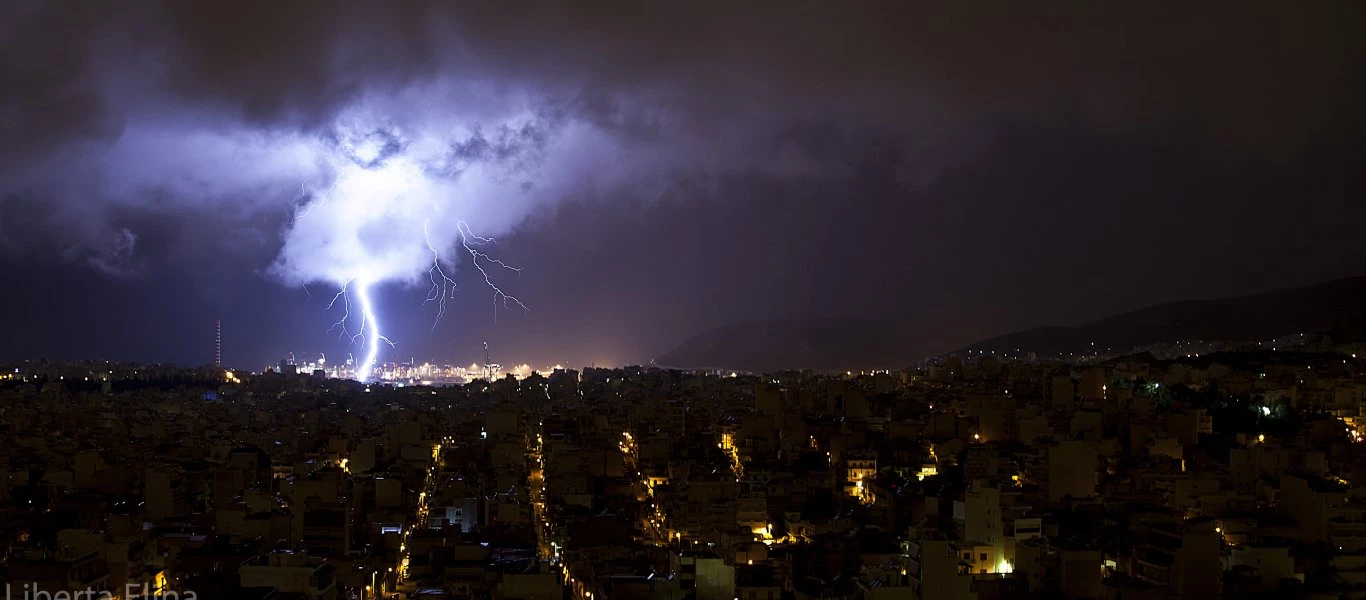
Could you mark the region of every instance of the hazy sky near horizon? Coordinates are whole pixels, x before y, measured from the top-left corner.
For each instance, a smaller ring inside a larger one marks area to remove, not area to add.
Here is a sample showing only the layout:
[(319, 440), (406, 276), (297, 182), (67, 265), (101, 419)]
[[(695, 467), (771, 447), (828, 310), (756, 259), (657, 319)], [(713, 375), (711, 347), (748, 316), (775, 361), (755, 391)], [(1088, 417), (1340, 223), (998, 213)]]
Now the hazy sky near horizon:
[[(210, 362), (214, 320), (223, 320), (225, 362), (255, 369), (290, 353), (341, 355), (357, 350), (328, 328), (343, 315), (327, 306), (346, 280), (370, 279), (384, 332), (395, 344), (382, 358), (473, 362), (487, 339), (503, 363), (622, 364), (644, 362), (705, 329), (752, 320), (857, 315), (891, 319), (916, 331), (906, 342), (931, 354), (1019, 328), (1075, 323), (1168, 300), (1236, 295), (1366, 273), (1359, 242), (1365, 196), (1366, 5), (1352, 2), (1167, 4), (834, 2), (267, 2), (19, 2), (0, 6), (0, 222), (0, 359), (51, 357)], [(505, 303), (483, 280), (480, 255), (493, 283), (530, 309)], [(445, 302), (428, 302), (434, 279)]]

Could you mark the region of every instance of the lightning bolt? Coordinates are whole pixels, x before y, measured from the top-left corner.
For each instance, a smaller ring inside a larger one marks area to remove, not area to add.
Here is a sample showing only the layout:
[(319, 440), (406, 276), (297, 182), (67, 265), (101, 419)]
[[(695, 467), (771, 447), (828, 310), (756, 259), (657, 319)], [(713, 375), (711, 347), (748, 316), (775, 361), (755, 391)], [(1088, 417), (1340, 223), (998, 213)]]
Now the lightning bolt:
[[(307, 217), (312, 211), (325, 205), (328, 198), (335, 189), (339, 185), (340, 179), (333, 182), (322, 194), (319, 194), (316, 202), (309, 201), (301, 204), (301, 210), (297, 211), (294, 217), (295, 222), (301, 220)], [(312, 193), (309, 188), (310, 180), (301, 184), (299, 193), (295, 196), (294, 201), (297, 202), (306, 198), (310, 198)]]
[(457, 227), (462, 247), (470, 254), (472, 265), (480, 272), (485, 282), (494, 292), (494, 317), (496, 322), (500, 300), (505, 310), (514, 304), (526, 311), (531, 310), (517, 298), (506, 293), (494, 282), (481, 260), (490, 265), (502, 268), (520, 274), (521, 268), (511, 266), (498, 259), (491, 257), (477, 247), (496, 243), (492, 238), (478, 236), (472, 233), (465, 221), (458, 221)]
[(387, 343), (392, 347), (397, 347), (392, 341), (381, 334), (370, 295), (370, 282), (363, 280), (358, 280), (355, 286), (355, 293), (359, 301), (362, 314), (362, 318), (358, 333), (352, 338), (353, 342), (357, 339), (364, 338), (365, 356), (355, 373), (357, 380), (363, 383), (370, 379), (378, 357), (380, 341)]
[[(352, 343), (361, 341), (365, 351), (364, 359), (356, 368), (355, 374), (358, 381), (364, 382), (370, 379), (378, 356), (380, 341), (396, 348), (396, 344), (382, 334), (374, 309), (374, 304), (370, 296), (371, 284), (368, 280), (353, 278), (343, 283), (341, 287), (324, 310), (330, 310), (340, 301), (343, 307), (343, 316), (328, 329), (328, 333), (334, 330), (340, 329), (339, 337), (349, 338)], [(360, 322), (354, 334), (349, 331), (348, 324), (351, 319), (351, 295), (356, 297), (360, 310)]]
[(423, 306), (433, 301), (438, 301), (438, 311), (431, 330), (434, 332), (446, 310), (446, 302), (448, 298), (453, 297), (456, 286), (456, 282), (445, 273), (441, 265), (441, 258), (440, 253), (431, 242), (428, 227), (428, 222), (424, 220), (423, 227), (424, 239), (433, 257), (432, 266), (428, 272), (432, 285)]
[[(470, 254), (472, 264), (481, 274), (485, 282), (494, 292), (494, 315), (496, 320), (498, 307), (500, 302), (506, 310), (514, 304), (524, 310), (531, 310), (516, 297), (505, 293), (493, 280), (485, 265), (506, 269), (520, 274), (521, 268), (511, 266), (479, 249), (479, 247), (496, 243), (494, 239), (474, 234), (465, 221), (458, 221), (457, 226), (462, 248)], [(429, 222), (424, 220), (423, 227), (424, 239), (432, 255), (432, 265), (428, 271), (431, 286), (423, 305), (433, 302), (438, 302), (438, 312), (431, 331), (435, 330), (446, 310), (446, 301), (454, 296), (457, 284), (442, 268), (440, 251), (430, 242)]]
[(325, 308), (323, 312), (330, 311), (340, 298), (343, 302), (344, 309), (342, 317), (329, 328), (327, 334), (334, 330), (340, 328), (340, 332), (339, 337), (345, 337), (348, 333), (346, 324), (350, 316), (350, 299), (347, 293), (349, 284), (354, 280), (347, 280)]

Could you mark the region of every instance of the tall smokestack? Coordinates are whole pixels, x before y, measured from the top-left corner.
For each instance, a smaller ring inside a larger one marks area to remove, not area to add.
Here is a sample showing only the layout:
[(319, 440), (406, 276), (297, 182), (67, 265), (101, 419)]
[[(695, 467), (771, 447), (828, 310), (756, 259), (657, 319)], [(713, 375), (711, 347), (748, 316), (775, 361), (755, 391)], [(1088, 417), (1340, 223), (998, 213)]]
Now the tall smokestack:
[(215, 320), (215, 359), (214, 363), (216, 367), (221, 368), (222, 366), (221, 341), (221, 320)]

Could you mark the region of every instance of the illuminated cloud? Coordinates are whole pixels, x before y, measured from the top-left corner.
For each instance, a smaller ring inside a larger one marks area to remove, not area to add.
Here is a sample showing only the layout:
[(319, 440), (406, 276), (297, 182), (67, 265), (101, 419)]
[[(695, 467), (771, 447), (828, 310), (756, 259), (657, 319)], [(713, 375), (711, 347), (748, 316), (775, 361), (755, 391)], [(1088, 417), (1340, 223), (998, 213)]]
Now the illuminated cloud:
[[(1201, 118), (1211, 140), (1288, 153), (1354, 103), (1348, 98), (1288, 91), (1319, 88), (1351, 78), (1362, 51), (1352, 17), (1324, 8), (1247, 7), (1247, 19), (1269, 17), (1292, 33), (1304, 23), (1333, 23), (1313, 39), (1345, 49), (1329, 61), (1289, 33), (1279, 44), (1246, 43), (1249, 30), (1217, 8), (1189, 16), (1190, 26), (1173, 29), (1165, 9), (1107, 7), (1092, 14), (1004, 3), (988, 21), (974, 8), (875, 3), (854, 9), (835, 3), (812, 3), (799, 10), (758, 3), (650, 6), (515, 2), (490, 6), (292, 2), (100, 4), (55, 1), (9, 3), (0, 9), (0, 50), (19, 59), (0, 69), (0, 133), (8, 143), (0, 151), (5, 197), (53, 205), (87, 223), (50, 235), (56, 248), (98, 253), (124, 228), (119, 209), (214, 214), (235, 224), (317, 203), (336, 182), (337, 204), (313, 220), (293, 219), (272, 272), (290, 282), (340, 280), (347, 269), (378, 269), (384, 278), (412, 282), (421, 275), (420, 223), (430, 221), (433, 242), (448, 260), (459, 219), (486, 236), (506, 233), (534, 211), (568, 196), (588, 196), (630, 184), (626, 197), (648, 197), (683, 182), (690, 194), (705, 193), (716, 178), (757, 169), (783, 178), (852, 176), (871, 131), (884, 143), (911, 148), (897, 168), (907, 183), (974, 155), (985, 120), (1068, 103), (1079, 121), (1103, 131), (1131, 131)], [(0, 231), (10, 249), (30, 244), (21, 232)], [(367, 211), (342, 214), (364, 201)]]
[[(896, 261), (909, 297), (961, 266), (938, 257), (942, 248), (966, 242), (977, 264), (1003, 265), (1030, 255), (991, 247), (1053, 248), (1012, 237), (1033, 214), (1085, 215), (1133, 225), (1128, 206), (1161, 197), (1186, 205), (1185, 191), (1227, 200), (1209, 215), (1270, 215), (1228, 188), (1219, 167), (1171, 167), (1210, 178), (1205, 187), (1151, 172), (1147, 151), (1227, 165), (1266, 160), (1269, 175), (1303, 149), (1356, 143), (1362, 124), (1362, 10), (1342, 4), (1192, 6), (1178, 23), (1159, 5), (1111, 4), (1093, 9), (1015, 3), (981, 6), (895, 2), (701, 3), (504, 2), (491, 4), (276, 1), (104, 3), (21, 0), (0, 4), (0, 89), (0, 258), (33, 265), (53, 257), (114, 278), (184, 276), (217, 304), (258, 273), (288, 286), (310, 284), (312, 294), (364, 275), (387, 292), (430, 284), (473, 274), (461, 232), (500, 240), (483, 248), (496, 258), (520, 245), (532, 263), (524, 277), (494, 271), (539, 311), (552, 298), (622, 323), (614, 337), (636, 336), (623, 296), (640, 305), (637, 322), (665, 303), (695, 312), (675, 326), (688, 330), (738, 318), (843, 311), (847, 300), (821, 289), (842, 287), (794, 270), (867, 280), (880, 259)], [(419, 330), (444, 307), (439, 302), (412, 318)], [(1107, 231), (1051, 218), (1069, 233)], [(536, 318), (568, 323), (580, 317), (538, 311)], [(579, 257), (581, 265), (543, 259), (549, 255)], [(1107, 185), (1087, 184), (1102, 172)]]

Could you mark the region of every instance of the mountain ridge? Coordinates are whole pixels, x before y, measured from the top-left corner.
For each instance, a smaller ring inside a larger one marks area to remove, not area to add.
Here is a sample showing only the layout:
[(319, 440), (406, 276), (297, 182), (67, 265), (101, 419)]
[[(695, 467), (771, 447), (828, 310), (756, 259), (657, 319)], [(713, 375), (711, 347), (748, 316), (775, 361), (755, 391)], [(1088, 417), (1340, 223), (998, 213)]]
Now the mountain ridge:
[[(1296, 333), (1328, 333), (1346, 339), (1366, 341), (1366, 277), (1350, 277), (1310, 285), (1221, 298), (1170, 301), (1074, 325), (1047, 325), (1024, 329), (980, 340), (950, 353), (993, 352), (1017, 355), (1032, 352), (1041, 357), (1103, 349), (1122, 351), (1160, 343), (1187, 340), (1259, 341)], [(806, 319), (781, 319), (747, 322), (707, 330), (692, 337), (651, 361), (664, 368), (764, 371), (808, 368), (826, 370), (898, 369), (913, 366), (931, 353), (917, 352), (917, 344), (929, 345), (925, 336), (900, 323), (860, 315)]]
[(1304, 286), (1229, 297), (1168, 302), (1113, 315), (1073, 326), (1050, 325), (1021, 330), (982, 340), (958, 349), (957, 354), (973, 352), (1033, 352), (1041, 356), (1053, 354), (1086, 351), (1096, 347), (1123, 350), (1159, 343), (1186, 340), (1211, 340), (1253, 342), (1298, 333), (1327, 333), (1336, 331), (1354, 338), (1366, 325), (1366, 313), (1358, 308), (1366, 305), (1366, 277), (1352, 277)]

